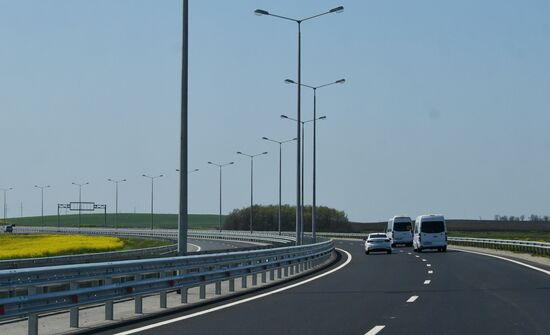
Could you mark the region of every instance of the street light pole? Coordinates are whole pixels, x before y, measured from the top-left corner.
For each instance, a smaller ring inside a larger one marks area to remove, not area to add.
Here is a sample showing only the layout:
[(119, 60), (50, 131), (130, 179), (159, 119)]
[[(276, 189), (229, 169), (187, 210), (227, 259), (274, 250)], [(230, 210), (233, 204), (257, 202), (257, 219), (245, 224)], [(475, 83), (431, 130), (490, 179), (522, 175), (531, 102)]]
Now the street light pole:
[(188, 170), (188, 73), (188, 38), (189, 26), (188, 13), (189, 11), (188, 0), (183, 0), (182, 13), (182, 38), (181, 73), (181, 107), (180, 130), (180, 161), (179, 200), (178, 223), (178, 255), (182, 256), (187, 253), (188, 223), (188, 174), (183, 173)]
[(344, 8), (343, 6), (339, 6), (328, 11), (302, 19), (296, 19), (269, 13), (268, 11), (260, 9), (256, 9), (254, 13), (259, 16), (265, 15), (274, 17), (295, 22), (298, 24), (298, 77), (297, 98), (297, 118), (298, 122), (297, 127), (297, 173), (297, 187), (296, 192), (297, 196), (296, 209), (296, 244), (301, 245), (302, 243), (303, 225), (301, 205), (301, 194), (300, 190), (302, 181), (300, 173), (301, 159), (300, 151), (301, 147), (300, 125), (301, 119), (301, 43), (301, 23), (308, 20), (332, 13), (339, 13), (343, 12)]
[(225, 166), (234, 164), (234, 162), (224, 163), (226, 164), (220, 164), (209, 161), (208, 164), (216, 166), (219, 168), (219, 230), (221, 233), (222, 229), (222, 168)]
[(314, 94), (314, 99), (313, 104), (314, 108), (313, 113), (313, 160), (313, 188), (312, 211), (312, 239), (314, 244), (316, 241), (316, 123), (317, 119), (316, 108), (316, 95), (317, 89), (321, 88), (335, 84), (341, 84), (345, 83), (345, 79), (341, 79), (333, 82), (322, 85), (316, 86), (312, 86), (304, 84), (299, 84), (290, 79), (286, 79), (285, 82), (289, 84), (295, 84), (299, 86), (303, 86), (312, 89)]
[(278, 232), (280, 236), (281, 234), (281, 201), (282, 195), (281, 197), (282, 189), (282, 145), (285, 143), (297, 140), (297, 138), (295, 138), (283, 141), (279, 141), (271, 139), (266, 137), (262, 137), (262, 139), (279, 144), (279, 196), (278, 217)]
[(125, 182), (126, 180), (127, 179), (116, 180), (108, 178), (107, 180), (114, 183), (115, 185), (115, 229), (119, 228), (118, 227), (118, 187), (120, 182)]
[(250, 228), (250, 232), (252, 235), (253, 231), (253, 161), (254, 157), (267, 154), (269, 152), (264, 152), (252, 155), (247, 154), (240, 151), (236, 153), (242, 155), (249, 157), (251, 161), (251, 167), (250, 172), (251, 172), (250, 176), (251, 180), (250, 184), (251, 188), (250, 197), (250, 224), (249, 222)]
[(1, 189), (0, 190), (3, 191), (4, 202), (3, 205), (3, 210), (4, 224), (8, 223), (7, 222), (6, 220), (7, 214), (7, 202), (6, 198), (7, 196), (7, 192), (13, 190), (12, 186), (11, 188)]
[[(313, 121), (314, 125), (317, 120), (322, 120), (326, 119), (326, 116), (324, 116), (317, 118), (304, 121), (298, 121), (298, 120), (291, 117), (289, 117), (285, 115), (281, 115), (282, 120), (283, 119), (287, 119), (296, 122), (301, 125), (302, 129), (302, 159), (304, 162), (304, 153), (305, 151), (303, 145), (305, 142), (304, 133), (305, 135), (305, 124)], [(300, 230), (301, 240), (303, 240), (304, 231), (303, 224), (303, 215), (304, 203), (303, 201), (305, 197), (304, 194), (304, 184), (302, 183), (301, 193), (302, 203), (302, 209), (301, 213), (302, 219), (301, 228)], [(302, 167), (302, 176), (304, 176), (304, 166), (305, 164), (303, 162)]]
[(81, 201), (82, 187), (89, 184), (89, 182), (83, 183), (78, 183), (72, 182), (73, 185), (75, 185), (79, 187), (79, 197), (78, 220), (78, 224), (79, 230), (81, 227), (81, 205), (82, 201)]
[(35, 188), (39, 188), (41, 191), (41, 223), (43, 227), (44, 225), (44, 190), (45, 188), (49, 188), (52, 186), (48, 185), (44, 185), (42, 186), (36, 185), (34, 185)]
[(150, 176), (143, 174), (142, 175), (143, 177), (150, 178), (151, 180), (151, 225), (150, 229), (153, 230), (154, 228), (154, 180), (158, 178), (163, 177), (163, 174), (156, 176)]

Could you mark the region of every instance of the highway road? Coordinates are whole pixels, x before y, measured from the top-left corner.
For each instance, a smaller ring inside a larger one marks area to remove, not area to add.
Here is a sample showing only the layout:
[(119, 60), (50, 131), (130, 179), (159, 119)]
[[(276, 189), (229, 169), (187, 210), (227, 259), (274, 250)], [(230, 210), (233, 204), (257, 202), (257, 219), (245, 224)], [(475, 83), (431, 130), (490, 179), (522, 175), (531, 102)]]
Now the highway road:
[(364, 255), (361, 242), (337, 241), (336, 246), (343, 250), (341, 260), (330, 269), (334, 272), (316, 279), (322, 272), (309, 276), (310, 281), (302, 284), (305, 278), (297, 279), (289, 283), (222, 302), (97, 333), (127, 335), (132, 334), (153, 335), (181, 334), (369, 334), (550, 334), (550, 275), (513, 263), (485, 256), (455, 251), (445, 253), (427, 252), (416, 254), (409, 248), (396, 248), (393, 255), (380, 254)]
[(252, 247), (258, 244), (249, 242), (245, 242), (226, 240), (220, 240), (198, 239), (188, 239), (188, 251), (193, 252), (200, 248), (198, 251), (228, 250), (241, 248)]

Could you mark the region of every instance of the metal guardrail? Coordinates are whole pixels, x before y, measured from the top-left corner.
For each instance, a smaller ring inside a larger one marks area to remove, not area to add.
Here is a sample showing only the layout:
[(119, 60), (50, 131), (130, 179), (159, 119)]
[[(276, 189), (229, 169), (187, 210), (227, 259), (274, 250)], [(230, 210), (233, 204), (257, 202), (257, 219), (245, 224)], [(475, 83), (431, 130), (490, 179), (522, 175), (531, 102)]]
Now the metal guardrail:
[(187, 289), (199, 286), (199, 298), (206, 299), (206, 284), (215, 284), (215, 295), (221, 295), (221, 281), (229, 281), (229, 292), (235, 292), (235, 279), (242, 278), (241, 287), (246, 288), (248, 276), (251, 276), (253, 285), (257, 282), (257, 276), (261, 274), (261, 280), (265, 283), (268, 273), (271, 280), (275, 280), (275, 271), (278, 279), (297, 273), (309, 271), (329, 258), (334, 248), (332, 239), (315, 244), (274, 248), (259, 250), (138, 260), (32, 268), (0, 271), (0, 320), (9, 318), (28, 317), (29, 334), (38, 334), (38, 315), (45, 313), (66, 310), (70, 310), (70, 327), (79, 327), (79, 307), (90, 305), (105, 304), (105, 320), (113, 320), (113, 303), (118, 300), (135, 299), (135, 313), (142, 313), (142, 297), (149, 295), (160, 295), (160, 308), (166, 308), (167, 301), (166, 294), (170, 291), (181, 290), (181, 303), (187, 303)]
[[(69, 234), (102, 235), (153, 238), (160, 238), (177, 241), (177, 230), (173, 229), (158, 229), (154, 230), (146, 229), (120, 229), (98, 228), (75, 228), (69, 227), (65, 228), (18, 226), (14, 228), (14, 233), (46, 233)], [(284, 244), (293, 243), (295, 240), (293, 236), (280, 235), (267, 232), (255, 232), (251, 234), (249, 231), (222, 231), (222, 232), (210, 230), (188, 230), (188, 236), (192, 238), (217, 239), (226, 239), (230, 238), (237, 241), (268, 243), (277, 243)]]
[(527, 241), (515, 240), (493, 239), (472, 238), (460, 237), (449, 237), (448, 241), (450, 244), (476, 247), (498, 249), (529, 253), (537, 255), (550, 256), (550, 243), (543, 242)]

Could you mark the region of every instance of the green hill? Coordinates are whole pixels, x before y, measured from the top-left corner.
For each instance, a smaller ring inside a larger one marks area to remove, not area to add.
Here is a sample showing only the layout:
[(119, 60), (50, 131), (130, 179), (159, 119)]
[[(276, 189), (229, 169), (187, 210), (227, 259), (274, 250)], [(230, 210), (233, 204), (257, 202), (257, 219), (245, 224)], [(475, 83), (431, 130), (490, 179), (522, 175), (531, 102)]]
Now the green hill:
[[(151, 214), (138, 214), (118, 213), (118, 228), (151, 228)], [(218, 215), (202, 214), (189, 214), (189, 229), (213, 229), (218, 227), (219, 218)], [(177, 229), (177, 214), (154, 214), (154, 228), (173, 229)], [(81, 227), (105, 227), (105, 218), (103, 214), (82, 214), (81, 223)], [(7, 224), (12, 224), (24, 226), (42, 226), (41, 216), (34, 217), (12, 218), (7, 220)], [(61, 215), (59, 223), (60, 227), (78, 227), (78, 214), (72, 214), (68, 215)], [(58, 226), (58, 217), (54, 215), (52, 216), (44, 216), (44, 226)], [(115, 214), (108, 213), (106, 219), (106, 227), (112, 228), (115, 227)], [(222, 224), (225, 217), (226, 216), (222, 216)]]

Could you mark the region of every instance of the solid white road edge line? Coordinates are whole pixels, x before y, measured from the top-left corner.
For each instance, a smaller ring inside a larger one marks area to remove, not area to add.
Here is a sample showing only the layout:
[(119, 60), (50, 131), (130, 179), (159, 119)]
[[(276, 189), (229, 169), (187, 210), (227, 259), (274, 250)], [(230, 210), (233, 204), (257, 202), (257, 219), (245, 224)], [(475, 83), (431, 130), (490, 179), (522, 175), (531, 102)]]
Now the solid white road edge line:
[(378, 325), (374, 327), (366, 333), (364, 334), (367, 335), (374, 335), (381, 331), (381, 330), (385, 328), (385, 326), (383, 325)]
[(424, 283), (425, 285), (430, 284), (431, 280), (425, 280)]
[(411, 303), (415, 301), (418, 297), (419, 296), (412, 296), (405, 302), (410, 303)]
[(539, 271), (547, 275), (550, 275), (550, 271), (540, 268), (518, 261), (500, 256), (485, 253), (473, 251), (457, 249), (452, 248), (452, 250), (468, 253), (471, 253), (486, 256), (495, 258), (507, 261), (526, 267), (534, 270)]
[(177, 322), (213, 312), (258, 299), (274, 294), (299, 286), (333, 273), (348, 265), (351, 262), (352, 258), (351, 254), (345, 250), (338, 248), (334, 248), (345, 253), (348, 259), (342, 264), (336, 268), (318, 275), (296, 283), (264, 293), (233, 302), (222, 305), (198, 312), (152, 324), (138, 328), (117, 333), (114, 335), (127, 335), (136, 333), (158, 327)]
[(201, 247), (198, 245), (190, 243), (187, 243), (187, 244), (192, 246), (196, 248), (197, 250), (194, 251), (197, 252), (201, 251)]

